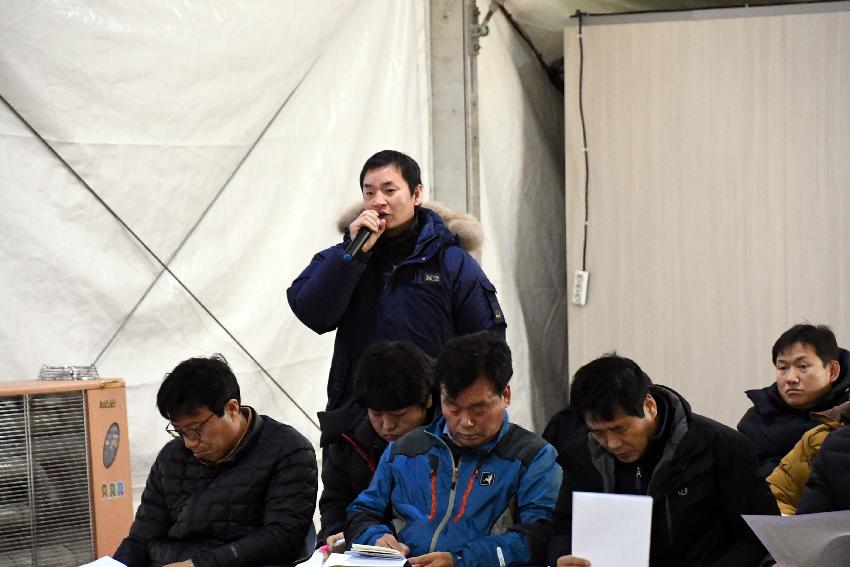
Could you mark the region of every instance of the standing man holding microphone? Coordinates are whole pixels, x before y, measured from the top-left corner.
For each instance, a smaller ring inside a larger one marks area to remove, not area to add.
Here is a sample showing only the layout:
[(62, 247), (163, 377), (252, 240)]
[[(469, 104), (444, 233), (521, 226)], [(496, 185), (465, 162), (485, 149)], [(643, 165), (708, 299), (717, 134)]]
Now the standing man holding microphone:
[[(368, 159), (361, 170), (362, 211), (349, 223), (343, 242), (317, 253), (286, 292), (293, 313), (317, 334), (337, 330), (328, 386), (328, 411), (340, 407), (352, 399), (353, 374), (360, 356), (370, 345), (387, 340), (402, 340), (411, 342), (435, 357), (450, 338), (483, 330), (492, 330), (504, 336), (505, 320), (496, 296), (496, 290), (469, 252), (481, 245), (480, 225), (473, 217), (423, 205), (420, 167), (411, 157), (393, 150), (382, 150)], [(355, 245), (359, 235), (362, 245), (358, 250)]]

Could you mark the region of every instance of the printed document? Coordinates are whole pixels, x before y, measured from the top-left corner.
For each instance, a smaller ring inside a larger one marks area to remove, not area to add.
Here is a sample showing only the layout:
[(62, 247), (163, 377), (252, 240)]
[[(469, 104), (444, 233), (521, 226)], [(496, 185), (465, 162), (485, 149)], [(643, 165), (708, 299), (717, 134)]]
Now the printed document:
[(590, 560), (593, 567), (648, 567), (652, 510), (652, 499), (648, 496), (576, 492), (573, 495), (572, 533), (572, 555)]

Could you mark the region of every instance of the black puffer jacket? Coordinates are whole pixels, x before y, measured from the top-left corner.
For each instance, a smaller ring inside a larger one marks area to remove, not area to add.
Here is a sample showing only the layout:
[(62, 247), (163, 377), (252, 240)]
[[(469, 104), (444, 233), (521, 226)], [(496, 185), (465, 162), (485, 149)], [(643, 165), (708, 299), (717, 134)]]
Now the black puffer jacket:
[[(741, 513), (779, 515), (776, 503), (766, 483), (758, 474), (755, 454), (750, 441), (731, 428), (691, 412), (689, 404), (675, 392), (662, 386), (651, 386), (652, 397), (663, 397), (667, 411), (673, 411), (672, 431), (648, 484), (648, 493), (653, 499), (650, 556), (651, 567), (757, 566), (766, 555), (766, 551), (741, 517)], [(564, 473), (563, 482), (554, 515), (555, 533), (550, 541), (548, 555), (550, 565), (555, 565), (558, 557), (571, 553), (572, 507), (572, 492), (613, 492), (615, 460), (588, 434), (569, 436), (568, 441), (559, 448)]]
[(850, 399), (850, 352), (844, 349), (839, 349), (840, 372), (830, 391), (816, 402), (814, 407), (803, 409), (792, 408), (782, 400), (776, 383), (764, 388), (749, 390), (745, 393), (753, 401), (753, 407), (749, 408), (740, 421), (737, 427), (739, 431), (751, 439), (756, 448), (760, 466), (760, 474), (765, 478), (774, 470), (781, 460), (794, 446), (806, 431), (821, 424), (819, 420), (811, 417), (810, 413), (824, 411), (836, 406)]
[(282, 424), (249, 408), (252, 415), (251, 427), (232, 454), (215, 465), (205, 465), (197, 461), (179, 438), (169, 442), (160, 452), (151, 469), (138, 511), (129, 535), (114, 554), (114, 558), (130, 567), (158, 566), (189, 559), (198, 567), (234, 567), (268, 565), (289, 565), (302, 556), (315, 505), (317, 489), (317, 466), (313, 448), (306, 438), (290, 426)]
[(359, 494), (368, 487), (378, 462), (388, 443), (375, 432), (370, 423), (365, 410), (353, 401), (338, 409), (318, 414), (322, 432), (320, 444), (325, 449), (322, 471), (323, 488), (319, 503), (322, 526), (316, 544), (324, 544), (327, 537), (343, 531), (347, 522), (346, 509)]
[(796, 514), (800, 514), (846, 510), (850, 510), (850, 424), (833, 431), (824, 442), (817, 454), (813, 463), (811, 476), (804, 490)]

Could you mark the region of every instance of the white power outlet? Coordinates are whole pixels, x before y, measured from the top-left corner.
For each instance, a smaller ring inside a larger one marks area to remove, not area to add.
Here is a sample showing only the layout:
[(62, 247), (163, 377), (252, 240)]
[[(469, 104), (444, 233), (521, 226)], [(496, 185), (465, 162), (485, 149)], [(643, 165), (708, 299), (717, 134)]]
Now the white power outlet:
[(589, 272), (581, 270), (577, 270), (575, 273), (574, 283), (572, 295), (572, 303), (583, 307), (586, 303), (588, 286)]

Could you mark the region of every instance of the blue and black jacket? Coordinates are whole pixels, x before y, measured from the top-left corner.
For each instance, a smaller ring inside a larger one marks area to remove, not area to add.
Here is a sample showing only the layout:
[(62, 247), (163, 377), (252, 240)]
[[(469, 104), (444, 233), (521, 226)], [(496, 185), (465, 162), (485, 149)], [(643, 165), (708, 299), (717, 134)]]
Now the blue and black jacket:
[(473, 257), (458, 244), (458, 237), (448, 229), (439, 214), (425, 207), (418, 207), (416, 214), (420, 232), (412, 253), (396, 265), (377, 250), (359, 254), (350, 262), (344, 262), (343, 256), (350, 239), (346, 233), (343, 242), (318, 253), (287, 290), (288, 301), (295, 315), (317, 334), (337, 330), (328, 385), (328, 411), (339, 407), (352, 398), (352, 378), (359, 356), (372, 344), (390, 340), (411, 341), (432, 357), (437, 355), (448, 340), (454, 337), (489, 329), (504, 335), (505, 320), (496, 296), (496, 290)]
[(551, 532), (551, 518), (561, 481), (562, 471), (555, 461), (556, 450), (538, 436), (508, 421), (506, 411), (499, 433), (492, 441), (461, 456), (457, 463), (444, 439), (445, 418), (441, 417), (431, 425), (415, 430), (389, 446), (383, 455), (370, 485), (349, 507), (346, 540), (353, 543), (372, 544), (385, 533), (394, 533), (399, 541), (410, 547), (412, 557), (436, 551), (452, 552), (456, 567), (484, 567), (525, 565), (543, 562), (547, 541)]

